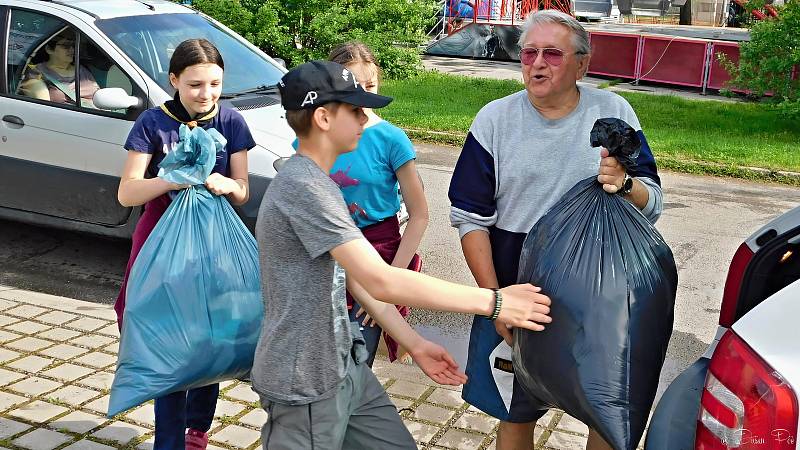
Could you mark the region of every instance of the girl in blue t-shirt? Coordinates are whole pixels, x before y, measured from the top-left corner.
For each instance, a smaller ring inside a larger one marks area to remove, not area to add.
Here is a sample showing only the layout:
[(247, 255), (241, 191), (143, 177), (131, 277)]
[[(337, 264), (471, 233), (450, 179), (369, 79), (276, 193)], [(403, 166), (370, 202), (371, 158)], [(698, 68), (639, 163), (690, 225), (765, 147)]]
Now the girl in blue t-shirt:
[[(422, 262), (416, 253), (428, 223), (428, 207), (422, 184), (415, 165), (415, 153), (412, 143), (401, 129), (382, 119), (371, 109), (363, 108), (368, 120), (356, 150), (339, 156), (333, 166), (330, 175), (340, 187), (349, 210), (356, 224), (386, 262), (394, 266), (419, 271)], [(355, 75), (358, 82), (369, 92), (377, 93), (379, 68), (372, 52), (365, 44), (357, 42), (348, 42), (334, 49), (328, 58), (343, 65)], [(363, 333), (370, 353), (368, 364), (372, 365), (382, 330), (348, 293), (351, 320), (361, 320), (364, 325)], [(397, 214), (400, 208), (398, 184), (409, 214), (409, 221), (401, 236)], [(384, 335), (391, 361), (397, 358), (397, 344), (390, 336)], [(397, 308), (405, 318), (409, 313), (409, 309), (404, 306)]]
[[(131, 268), (140, 249), (171, 201), (168, 193), (183, 187), (157, 177), (158, 165), (167, 153), (173, 150), (179, 141), (179, 128), (182, 123), (192, 127), (214, 128), (227, 139), (224, 157), (218, 157), (214, 168), (204, 185), (215, 195), (225, 195), (233, 205), (244, 204), (249, 198), (247, 151), (256, 145), (243, 118), (237, 111), (220, 106), (217, 102), (221, 94), (224, 63), (219, 51), (206, 39), (192, 39), (183, 42), (176, 48), (170, 60), (169, 73), (170, 82), (176, 91), (174, 99), (158, 107), (147, 110), (138, 117), (125, 143), (128, 154), (117, 195), (121, 204), (128, 207), (145, 205), (133, 235), (132, 249), (121, 290), (115, 304), (119, 326), (122, 327), (127, 279)], [(207, 432), (211, 427), (220, 385), (215, 384), (185, 392), (175, 392), (155, 400), (155, 437), (154, 450), (205, 449), (208, 441)]]

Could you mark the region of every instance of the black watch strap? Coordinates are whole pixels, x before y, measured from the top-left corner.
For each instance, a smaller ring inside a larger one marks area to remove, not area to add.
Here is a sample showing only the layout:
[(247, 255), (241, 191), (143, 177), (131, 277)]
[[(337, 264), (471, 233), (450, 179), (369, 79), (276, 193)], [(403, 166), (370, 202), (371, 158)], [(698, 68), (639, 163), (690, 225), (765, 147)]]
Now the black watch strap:
[(620, 195), (624, 196), (630, 194), (632, 190), (633, 186), (633, 177), (632, 177), (626, 173), (624, 179), (623, 186), (616, 192)]

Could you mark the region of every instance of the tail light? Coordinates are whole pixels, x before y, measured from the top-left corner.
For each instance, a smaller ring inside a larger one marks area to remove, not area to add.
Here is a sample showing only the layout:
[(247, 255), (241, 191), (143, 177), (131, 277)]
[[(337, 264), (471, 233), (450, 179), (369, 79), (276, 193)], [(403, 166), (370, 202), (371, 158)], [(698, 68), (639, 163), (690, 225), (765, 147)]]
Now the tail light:
[(711, 360), (702, 397), (695, 444), (695, 450), (723, 450), (732, 449), (755, 450), (795, 450), (797, 445), (798, 409), (797, 397), (789, 384), (741, 339), (729, 329), (722, 337)]
[(742, 243), (735, 253), (729, 268), (723, 294), (723, 298), (719, 320), (719, 325), (729, 329), (735, 321), (738, 300), (745, 271), (754, 254), (750, 248), (746, 243)]

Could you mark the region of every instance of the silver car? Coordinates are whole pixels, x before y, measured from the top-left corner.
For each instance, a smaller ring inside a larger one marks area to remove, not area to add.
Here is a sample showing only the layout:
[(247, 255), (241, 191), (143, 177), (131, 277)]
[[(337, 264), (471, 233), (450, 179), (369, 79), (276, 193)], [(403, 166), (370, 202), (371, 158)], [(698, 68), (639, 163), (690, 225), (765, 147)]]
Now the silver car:
[[(251, 200), (237, 211), (252, 230), (262, 195), (280, 163), (294, 152), (291, 147), (294, 134), (286, 122), (275, 85), (285, 71), (282, 65), (221, 24), (194, 10), (168, 1), (152, 0), (145, 2), (130, 0), (88, 1), (0, 0), (0, 214), (0, 218), (124, 238), (131, 235), (141, 208), (125, 208), (118, 203), (116, 194), (121, 170), (126, 159), (125, 140), (137, 116), (143, 111), (172, 98), (173, 91), (168, 80), (169, 59), (174, 48), (185, 39), (205, 37), (218, 47), (226, 63), (222, 103), (240, 111), (249, 125), (257, 144), (249, 153)], [(61, 92), (50, 96), (32, 93), (25, 83), (37, 66), (48, 59), (56, 47), (55, 36), (74, 35), (74, 74), (71, 85), (62, 80), (56, 85)], [(82, 81), (85, 77), (93, 79), (99, 88), (93, 95), (81, 94)]]

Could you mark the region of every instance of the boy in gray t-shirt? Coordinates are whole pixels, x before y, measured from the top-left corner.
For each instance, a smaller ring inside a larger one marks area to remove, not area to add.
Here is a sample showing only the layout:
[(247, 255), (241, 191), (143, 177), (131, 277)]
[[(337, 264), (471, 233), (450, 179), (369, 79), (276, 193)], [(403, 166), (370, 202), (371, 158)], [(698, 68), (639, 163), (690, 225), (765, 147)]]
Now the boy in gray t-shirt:
[(263, 448), (272, 450), (313, 448), (320, 449), (360, 448), (413, 449), (417, 446), (376, 377), (364, 363), (367, 353), (357, 326), (351, 327), (346, 309), (345, 284), (370, 315), (408, 350), (421, 369), (437, 383), (459, 385), (467, 379), (442, 347), (419, 337), (390, 303), (483, 315), (510, 325), (540, 331), (549, 321), (549, 299), (529, 284), (493, 290), (460, 286), (406, 270), (392, 268), (382, 260), (352, 221), (337, 185), (327, 175), (337, 155), (355, 149), (366, 119), (361, 107), (380, 108), (391, 102), (391, 98), (365, 92), (351, 72), (335, 62), (311, 61), (288, 72), (279, 84), (287, 119), (299, 138), (297, 153), (286, 162), (269, 187), (261, 204), (256, 231), (260, 251), (265, 317), (252, 372), (252, 382), (269, 417), (262, 431)]

